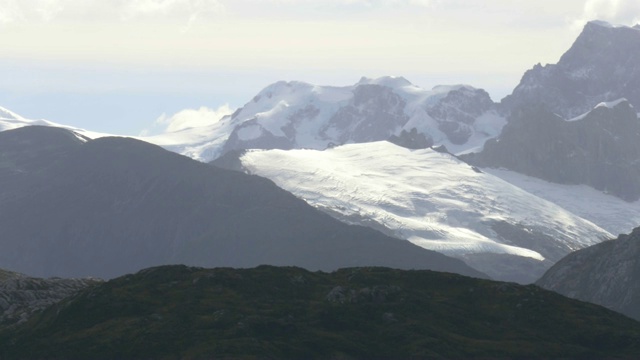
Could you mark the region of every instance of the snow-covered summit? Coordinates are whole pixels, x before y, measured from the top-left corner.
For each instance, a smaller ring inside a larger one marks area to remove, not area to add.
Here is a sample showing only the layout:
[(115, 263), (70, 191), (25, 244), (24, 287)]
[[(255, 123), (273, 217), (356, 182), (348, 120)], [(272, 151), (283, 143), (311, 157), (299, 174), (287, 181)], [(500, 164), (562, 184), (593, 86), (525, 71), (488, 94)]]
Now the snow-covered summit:
[[(266, 87), (234, 113), (209, 124), (201, 124), (150, 136), (136, 137), (201, 161), (212, 161), (230, 150), (249, 149), (292, 149), (301, 148), (324, 149), (338, 145), (395, 139), (397, 143), (413, 146), (445, 145), (451, 152), (460, 153), (480, 150), (486, 140), (497, 136), (506, 122), (497, 112), (495, 105), (486, 91), (466, 85), (441, 85), (427, 90), (413, 84), (403, 77), (386, 76), (378, 78), (363, 78), (352, 86), (323, 86), (297, 81), (279, 81)], [(28, 125), (45, 125), (69, 128), (91, 138), (100, 137), (106, 134), (99, 134), (42, 120), (33, 121), (25, 119), (8, 111), (0, 112), (0, 131)]]
[(77, 135), (80, 139), (91, 138), (91, 139), (106, 136), (112, 136), (110, 135), (86, 130), (70, 126), (60, 124), (42, 119), (28, 119), (12, 111), (2, 107), (0, 107), (0, 131), (10, 130), (28, 126), (48, 126), (68, 129)]
[(386, 86), (394, 88), (399, 88), (407, 86), (415, 86), (405, 78), (401, 76), (383, 76), (385, 77), (374, 78), (362, 77), (356, 85), (365, 84)]
[(51, 126), (53, 123), (43, 120), (30, 120), (23, 117), (5, 108), (0, 107), (0, 131), (10, 130), (24, 126), (33, 125), (38, 125)]
[[(231, 150), (259, 148), (264, 149), (291, 149), (302, 148), (323, 149), (347, 143), (360, 143), (384, 140), (394, 137), (400, 138), (413, 131), (424, 139), (423, 144), (445, 145), (454, 152), (465, 152), (480, 149), (486, 140), (498, 135), (505, 121), (496, 111), (495, 105), (486, 92), (466, 85), (438, 86), (429, 91), (410, 83), (406, 78), (389, 76), (377, 78), (363, 78), (352, 86), (322, 86), (296, 81), (280, 81), (266, 87), (251, 100), (229, 117), (221, 119), (218, 123), (176, 134), (166, 134), (148, 140), (202, 161), (210, 161)], [(167, 140), (175, 135), (186, 140), (182, 144), (175, 142), (169, 145)], [(192, 134), (192, 140), (188, 139), (187, 133)]]

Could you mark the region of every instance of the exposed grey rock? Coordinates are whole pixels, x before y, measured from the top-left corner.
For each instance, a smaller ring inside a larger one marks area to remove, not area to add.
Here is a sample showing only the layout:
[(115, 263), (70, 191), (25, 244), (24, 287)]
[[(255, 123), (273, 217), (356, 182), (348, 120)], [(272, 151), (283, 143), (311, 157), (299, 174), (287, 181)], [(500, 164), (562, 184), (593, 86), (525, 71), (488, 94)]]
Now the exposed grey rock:
[(0, 281), (0, 325), (4, 325), (19, 324), (26, 321), (34, 314), (39, 312), (86, 287), (101, 281), (101, 280), (89, 278), (83, 279), (71, 279), (51, 278), (47, 279), (33, 278), (22, 275)]
[(571, 47), (561, 58), (558, 63), (543, 66), (539, 64), (525, 73), (519, 85), (514, 89), (513, 94), (503, 99), (502, 104), (509, 111), (528, 104), (544, 104), (550, 111), (568, 119), (578, 116), (587, 112), (599, 103), (625, 98), (636, 108), (640, 108), (640, 29), (636, 27), (613, 26), (597, 21), (593, 21), (586, 24), (582, 32)]
[(476, 119), (485, 113), (494, 109), (495, 105), (487, 92), (482, 89), (474, 89), (466, 87), (461, 87), (448, 93), (445, 97), (439, 101), (432, 107), (427, 110), (428, 115), (439, 122), (439, 130), (446, 134), (449, 140), (454, 144), (460, 145), (465, 143), (473, 133), (472, 126)]
[(462, 158), (477, 166), (505, 168), (549, 181), (565, 184), (585, 184), (619, 197), (628, 201), (634, 201), (640, 198), (640, 121), (637, 115), (637, 110), (627, 101), (622, 100), (607, 106), (598, 106), (579, 120), (567, 121), (549, 111), (544, 106), (532, 106), (520, 109), (513, 113), (499, 138), (487, 141), (481, 153), (467, 155)]
[(399, 146), (401, 146), (410, 149), (424, 149), (433, 146), (433, 139), (427, 138), (424, 134), (417, 132), (416, 128), (412, 128), (410, 131), (402, 130), (399, 136), (393, 135), (387, 140)]
[(347, 106), (340, 108), (321, 131), (324, 136), (333, 132), (340, 134), (336, 140), (341, 144), (352, 142), (358, 143), (382, 140), (387, 138), (405, 125), (409, 118), (404, 112), (406, 102), (389, 87), (371, 84), (361, 84), (356, 87), (351, 101)]
[(538, 280), (537, 284), (545, 289), (552, 290), (569, 297), (598, 304), (622, 313), (640, 321), (640, 228), (636, 228), (630, 235), (621, 235), (618, 239), (604, 242), (575, 252), (568, 255), (553, 266)]

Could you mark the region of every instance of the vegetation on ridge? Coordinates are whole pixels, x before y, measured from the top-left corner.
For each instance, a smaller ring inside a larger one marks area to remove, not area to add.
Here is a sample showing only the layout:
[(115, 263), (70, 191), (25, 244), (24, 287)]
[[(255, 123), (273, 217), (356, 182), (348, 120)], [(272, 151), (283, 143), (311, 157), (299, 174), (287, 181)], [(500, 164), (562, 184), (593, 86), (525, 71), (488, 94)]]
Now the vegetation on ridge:
[(237, 358), (383, 358), (484, 357), (632, 357), (639, 352), (640, 323), (598, 306), (572, 300), (532, 285), (525, 286), (428, 271), (406, 271), (383, 268), (348, 268), (331, 273), (311, 272), (297, 268), (260, 267), (252, 269), (206, 269), (181, 266), (164, 266), (145, 270), (90, 287), (34, 317), (16, 331), (0, 333), (0, 358), (197, 358), (208, 357)]

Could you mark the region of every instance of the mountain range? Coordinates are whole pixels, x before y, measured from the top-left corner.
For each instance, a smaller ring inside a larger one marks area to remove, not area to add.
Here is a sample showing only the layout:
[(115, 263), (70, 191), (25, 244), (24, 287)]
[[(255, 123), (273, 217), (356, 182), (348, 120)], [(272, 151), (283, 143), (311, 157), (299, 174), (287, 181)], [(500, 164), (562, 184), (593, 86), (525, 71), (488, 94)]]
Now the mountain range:
[[(140, 139), (202, 161), (216, 160), (218, 166), (235, 168), (266, 177), (325, 212), (345, 222), (373, 227), (391, 236), (409, 240), (421, 246), (458, 257), (494, 278), (523, 282), (534, 282), (549, 266), (567, 253), (632, 230), (640, 220), (640, 188), (637, 184), (640, 134), (633, 89), (627, 85), (635, 80), (635, 52), (624, 45), (638, 38), (638, 28), (618, 27), (600, 22), (590, 22), (558, 64), (543, 66), (545, 76), (537, 75), (539, 66), (527, 72), (511, 96), (495, 104), (485, 91), (467, 85), (439, 86), (425, 91), (401, 77), (363, 78), (351, 87), (320, 86), (299, 82), (279, 82), (265, 88), (246, 105), (216, 123)], [(5, 109), (0, 114), (0, 130), (36, 124), (65, 128), (75, 134), (79, 144), (105, 135), (43, 121), (30, 121)], [(566, 89), (553, 96), (557, 100), (570, 95), (579, 99), (563, 100), (556, 104), (539, 96), (555, 92), (554, 79), (579, 73), (583, 68), (590, 93)], [(2, 196), (13, 196), (14, 186), (26, 194), (29, 190), (51, 186), (41, 175), (38, 181), (19, 177), (5, 178), (12, 184)], [(24, 166), (57, 164), (58, 151), (49, 149), (37, 152)], [(114, 222), (98, 238), (118, 237), (130, 230), (122, 220), (116, 228)], [(630, 75), (612, 82), (609, 72), (613, 65)], [(138, 180), (126, 180), (138, 185), (129, 188), (135, 198), (144, 188)], [(148, 243), (152, 234), (162, 240), (172, 235), (141, 232)], [(168, 223), (166, 232), (197, 234), (205, 230), (170, 230)], [(200, 213), (192, 217), (203, 222), (216, 222)], [(178, 260), (172, 250), (159, 258)], [(251, 148), (284, 151), (242, 152)], [(582, 111), (582, 115), (567, 119), (562, 116)], [(592, 187), (602, 193), (583, 190), (582, 184)], [(370, 195), (383, 192), (390, 200)], [(88, 224), (101, 221), (98, 216), (87, 220)], [(140, 253), (162, 252), (137, 248)], [(46, 276), (46, 272), (39, 270), (32, 275)], [(437, 152), (427, 148), (445, 145)], [(55, 230), (62, 236), (68, 236), (66, 230)], [(116, 143), (114, 138), (96, 143)], [(567, 113), (557, 109), (573, 106)], [(598, 56), (587, 55), (599, 49)], [(537, 178), (560, 184), (544, 183)], [(632, 100), (616, 99), (623, 95)], [(101, 274), (110, 277), (121, 273)], [(159, 265), (152, 261), (144, 265)]]
[(309, 269), (333, 270), (341, 267), (371, 265), (446, 271), (485, 277), (460, 261), (384, 235), (369, 228), (346, 225), (320, 212), (266, 179), (213, 167), (138, 140), (107, 137), (90, 140), (68, 130), (53, 127), (32, 126), (0, 132), (0, 225), (2, 229), (0, 263), (5, 268), (34, 276), (94, 277), (109, 278), (155, 265), (178, 263), (194, 265), (248, 267), (264, 264), (302, 266)]
[[(363, 78), (353, 86), (331, 87), (293, 81), (271, 84), (234, 113), (210, 124), (141, 138), (116, 137), (41, 120), (29, 120), (0, 107), (0, 267), (12, 270), (0, 272), (0, 358), (45, 358), (53, 345), (59, 357), (102, 355), (108, 358), (160, 356), (201, 357), (207, 355), (296, 357), (311, 354), (318, 357), (453, 356), (563, 357), (608, 356), (633, 358), (637, 353), (638, 323), (623, 316), (531, 286), (492, 282), (483, 278), (529, 283), (539, 286), (640, 319), (638, 294), (640, 226), (640, 26), (630, 27), (591, 21), (557, 64), (533, 66), (510, 95), (497, 104), (484, 90), (467, 85), (438, 86), (425, 91), (401, 77)], [(305, 268), (206, 269), (181, 266), (148, 267), (169, 264), (196, 266), (248, 268), (264, 264)], [(431, 270), (472, 276), (374, 268), (367, 266)], [(89, 276), (113, 279), (104, 283)]]

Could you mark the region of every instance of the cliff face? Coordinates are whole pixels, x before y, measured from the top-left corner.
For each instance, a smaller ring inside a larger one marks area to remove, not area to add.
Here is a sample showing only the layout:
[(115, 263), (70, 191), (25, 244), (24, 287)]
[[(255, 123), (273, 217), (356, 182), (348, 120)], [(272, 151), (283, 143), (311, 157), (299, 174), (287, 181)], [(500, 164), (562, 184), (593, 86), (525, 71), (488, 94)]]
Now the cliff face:
[(622, 99), (611, 103), (602, 103), (586, 114), (569, 122), (552, 112), (545, 106), (531, 106), (521, 108), (513, 113), (499, 138), (486, 142), (483, 152), (466, 156), (466, 160), (478, 166), (501, 167), (553, 182), (565, 184), (584, 184), (616, 196), (628, 201), (634, 201), (640, 198), (640, 185), (637, 180), (640, 176), (640, 123), (635, 108), (627, 101)]
[(636, 228), (630, 235), (621, 235), (618, 239), (604, 242), (572, 253), (561, 260), (548, 270), (545, 274), (537, 283), (541, 287), (552, 290), (569, 297), (598, 304), (622, 313), (640, 321), (640, 228)]
[(567, 119), (578, 116), (588, 111), (600, 102), (611, 101), (621, 98), (627, 98), (636, 108), (640, 107), (640, 27), (613, 26), (603, 22), (595, 21), (588, 23), (573, 45), (561, 58), (557, 64), (537, 65), (525, 73), (520, 83), (514, 90), (513, 94), (503, 99), (502, 103), (507, 109), (512, 110), (524, 104), (545, 104), (553, 112)]

